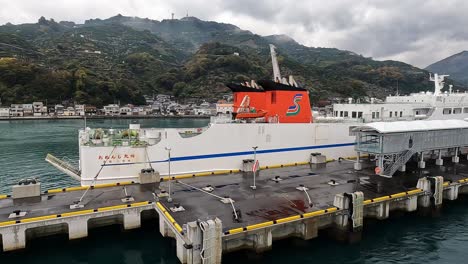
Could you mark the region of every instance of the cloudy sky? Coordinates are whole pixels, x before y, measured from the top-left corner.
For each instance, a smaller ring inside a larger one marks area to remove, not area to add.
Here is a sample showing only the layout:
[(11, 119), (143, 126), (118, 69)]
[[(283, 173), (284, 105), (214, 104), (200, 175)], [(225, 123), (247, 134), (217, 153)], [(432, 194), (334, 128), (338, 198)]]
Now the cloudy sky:
[(351, 51), (381, 60), (386, 59), (400, 60), (421, 67), (451, 55), (468, 49), (468, 1), (462, 0), (330, 0), (209, 0), (30, 0), (0, 0), (0, 25), (9, 22), (16, 24), (20, 23), (35, 22), (41, 16), (58, 20), (76, 21), (80, 23), (89, 18), (106, 18), (120, 13), (123, 15), (145, 17), (158, 20), (169, 18), (173, 11), (176, 17), (185, 16), (186, 12), (201, 19), (235, 24), (240, 27), (261, 35), (278, 34), (287, 34), (304, 45), (316, 47), (334, 47)]

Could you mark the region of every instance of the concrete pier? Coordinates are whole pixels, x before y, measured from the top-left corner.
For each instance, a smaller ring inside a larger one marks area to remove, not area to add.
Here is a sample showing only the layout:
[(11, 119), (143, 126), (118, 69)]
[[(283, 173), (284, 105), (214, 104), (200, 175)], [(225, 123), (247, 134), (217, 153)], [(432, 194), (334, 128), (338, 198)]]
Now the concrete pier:
[[(421, 176), (419, 160), (407, 163), (408, 169), (390, 178), (384, 178), (373, 175), (374, 161), (360, 161), (363, 170), (356, 171), (354, 162), (329, 162), (320, 166), (315, 165), (279, 166), (275, 169), (264, 169), (258, 172), (256, 191), (251, 189), (252, 178), (240, 173), (211, 176), (205, 174), (198, 176), (175, 176), (173, 182), (173, 202), (169, 203), (164, 198), (158, 199), (158, 192), (168, 184), (163, 176), (160, 183), (144, 186), (137, 184), (125, 184), (127, 192), (136, 199), (133, 203), (122, 202), (124, 194), (121, 185), (91, 188), (83, 203), (84, 208), (68, 209), (87, 189), (82, 187), (46, 191), (39, 196), (20, 200), (7, 196), (0, 196), (0, 232), (4, 252), (27, 247), (29, 234), (45, 234), (68, 233), (69, 239), (86, 238), (89, 229), (108, 224), (120, 223), (125, 230), (141, 227), (142, 212), (149, 210), (157, 213), (161, 236), (175, 239), (174, 253), (182, 263), (220, 263), (223, 253), (246, 249), (259, 253), (273, 249), (275, 240), (291, 237), (297, 237), (307, 240), (317, 237), (320, 229), (341, 241), (356, 242), (360, 240), (365, 218), (386, 219), (395, 211), (411, 212), (427, 208), (437, 208), (443, 206), (443, 200), (455, 200), (462, 194), (468, 193), (468, 179), (463, 171), (468, 162), (463, 160), (457, 165), (447, 158), (444, 170), (429, 161), (424, 170), (435, 176)], [(202, 189), (210, 184), (214, 190), (207, 192)], [(272, 181), (278, 175), (282, 181)]]

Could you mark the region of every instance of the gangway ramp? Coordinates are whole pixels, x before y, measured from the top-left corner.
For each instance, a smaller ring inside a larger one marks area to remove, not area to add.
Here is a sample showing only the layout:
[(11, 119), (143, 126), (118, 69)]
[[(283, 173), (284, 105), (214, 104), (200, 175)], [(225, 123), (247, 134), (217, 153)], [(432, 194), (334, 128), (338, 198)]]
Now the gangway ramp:
[(80, 170), (73, 165), (65, 158), (60, 159), (56, 157), (51, 154), (47, 154), (45, 160), (55, 167), (59, 170), (75, 179), (79, 181), (81, 181), (80, 174), (81, 176), (81, 174)]
[(442, 154), (444, 152), (452, 154), (454, 163), (459, 161), (458, 154), (461, 148), (468, 146), (468, 122), (461, 120), (431, 120), (429, 121), (414, 121), (380, 122), (370, 123), (353, 129), (356, 135), (356, 141), (355, 150), (360, 155), (364, 153), (374, 155), (377, 161), (375, 172), (381, 176), (390, 177), (398, 170), (404, 171), (407, 162), (416, 154), (419, 156), (419, 164), (422, 169), (425, 165), (424, 158), (424, 154), (433, 153), (437, 156), (436, 164), (443, 165)]

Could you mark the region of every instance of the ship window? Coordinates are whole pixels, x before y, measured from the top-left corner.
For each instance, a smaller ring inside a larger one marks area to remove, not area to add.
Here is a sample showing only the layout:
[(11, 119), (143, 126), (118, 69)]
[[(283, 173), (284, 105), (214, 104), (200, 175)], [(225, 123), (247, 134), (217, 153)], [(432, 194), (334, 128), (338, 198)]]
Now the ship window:
[(348, 111), (344, 111), (344, 117), (348, 117)]
[(271, 95), (271, 102), (272, 104), (276, 104), (276, 92), (272, 92)]
[(399, 116), (398, 115), (398, 112), (396, 110), (395, 112), (395, 117)]
[(358, 118), (362, 118), (363, 114), (363, 112), (358, 112)]
[(343, 111), (340, 111), (340, 117), (343, 117)]
[(372, 119), (375, 119), (376, 117), (376, 112), (372, 112)]
[(452, 109), (450, 108), (444, 108), (443, 111), (444, 116), (445, 115), (450, 114), (452, 113)]
[(468, 107), (467, 107), (465, 108), (464, 109), (464, 113), (468, 113)]
[(393, 112), (390, 111), (389, 113), (389, 117), (392, 117)]
[(404, 116), (403, 115), (403, 112), (401, 110), (400, 112), (400, 117)]
[(460, 114), (462, 111), (462, 109), (460, 108), (454, 108), (453, 110), (453, 114)]
[(376, 112), (376, 118), (379, 119), (380, 117), (380, 113), (378, 112)]
[(354, 110), (352, 113), (352, 118), (356, 118), (356, 112)]

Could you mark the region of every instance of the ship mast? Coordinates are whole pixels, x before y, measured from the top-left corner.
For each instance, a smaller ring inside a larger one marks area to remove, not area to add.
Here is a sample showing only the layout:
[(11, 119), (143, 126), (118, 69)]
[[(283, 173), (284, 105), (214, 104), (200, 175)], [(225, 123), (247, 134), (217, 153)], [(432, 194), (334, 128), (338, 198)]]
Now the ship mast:
[(434, 95), (436, 95), (436, 96), (441, 94), (441, 90), (443, 89), (444, 85), (444, 78), (450, 75), (438, 75), (436, 72), (433, 77), (430, 73), (430, 81), (433, 81), (435, 86)]
[(278, 62), (277, 59), (275, 48), (277, 48), (272, 44), (270, 44), (270, 49), (272, 64), (273, 69), (273, 73), (274, 81), (277, 82), (281, 83), (282, 80)]

